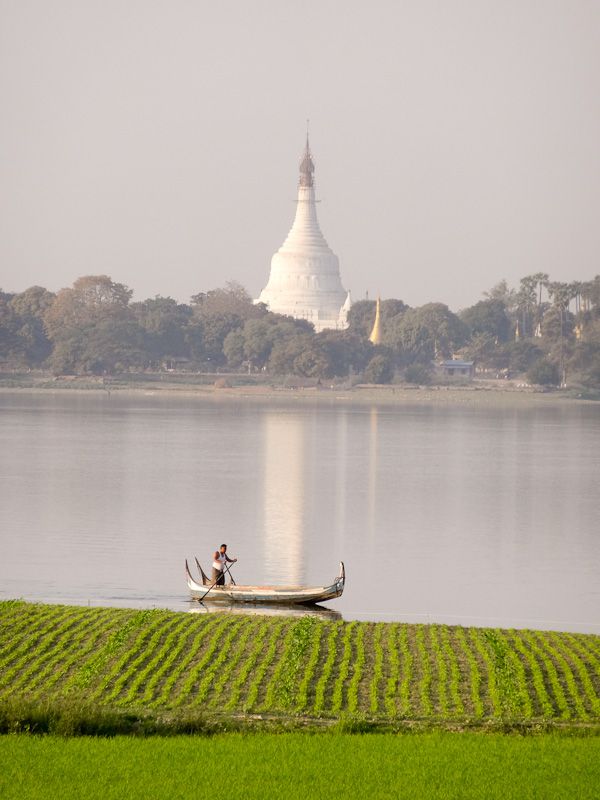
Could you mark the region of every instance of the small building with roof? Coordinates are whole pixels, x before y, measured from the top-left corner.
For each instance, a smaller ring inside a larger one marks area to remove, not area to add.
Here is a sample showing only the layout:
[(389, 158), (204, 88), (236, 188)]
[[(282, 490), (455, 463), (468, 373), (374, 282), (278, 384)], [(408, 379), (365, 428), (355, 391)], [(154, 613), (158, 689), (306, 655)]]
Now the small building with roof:
[(438, 366), (438, 370), (448, 377), (463, 378), (472, 379), (475, 374), (475, 368), (474, 361), (470, 361), (457, 359), (449, 359), (441, 362)]

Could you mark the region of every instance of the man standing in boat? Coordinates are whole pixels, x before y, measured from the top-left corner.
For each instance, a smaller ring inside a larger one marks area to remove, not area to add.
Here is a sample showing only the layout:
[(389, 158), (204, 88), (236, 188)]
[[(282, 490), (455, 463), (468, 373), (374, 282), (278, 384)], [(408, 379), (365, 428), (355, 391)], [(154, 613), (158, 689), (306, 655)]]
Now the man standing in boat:
[(227, 544), (222, 544), (219, 549), (220, 550), (215, 551), (212, 567), (212, 583), (218, 586), (225, 584), (225, 576), (226, 562), (235, 563), (237, 559), (230, 559), (227, 555)]

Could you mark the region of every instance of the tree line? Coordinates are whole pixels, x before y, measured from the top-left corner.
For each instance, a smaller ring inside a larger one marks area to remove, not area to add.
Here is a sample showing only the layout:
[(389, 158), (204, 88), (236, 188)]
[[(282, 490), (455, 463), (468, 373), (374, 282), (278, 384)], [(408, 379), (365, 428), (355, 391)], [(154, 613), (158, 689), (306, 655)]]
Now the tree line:
[(516, 289), (501, 280), (477, 303), (455, 314), (442, 302), (411, 308), (398, 298), (381, 301), (382, 342), (374, 346), (369, 340), (375, 316), (375, 301), (360, 300), (350, 309), (346, 331), (328, 330), (316, 334), (311, 323), (269, 312), (263, 304), (255, 304), (246, 290), (237, 283), (194, 295), (188, 304), (160, 296), (132, 303), (132, 290), (105, 275), (81, 277), (57, 294), (37, 285), (15, 294), (0, 291), (0, 368), (45, 368), (57, 375), (104, 374), (177, 368), (208, 372), (242, 371), (323, 379), (357, 376), (368, 382), (389, 383), (396, 375), (417, 383), (429, 382), (435, 361), (454, 357), (476, 361), (477, 367), (498, 375), (527, 373), (531, 382), (557, 385), (569, 381), (600, 388), (600, 275), (587, 282), (564, 283), (553, 281), (544, 272), (524, 277)]

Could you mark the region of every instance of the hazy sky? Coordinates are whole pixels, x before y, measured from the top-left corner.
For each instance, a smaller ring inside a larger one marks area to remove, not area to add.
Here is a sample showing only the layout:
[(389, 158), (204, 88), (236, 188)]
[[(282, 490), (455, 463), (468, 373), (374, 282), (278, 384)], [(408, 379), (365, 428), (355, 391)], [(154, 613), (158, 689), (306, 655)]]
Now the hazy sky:
[(515, 285), (522, 275), (544, 270), (557, 280), (588, 279), (600, 272), (600, 0), (470, 0), (362, 2), (319, 0), (239, 0), (0, 0), (0, 287), (16, 292), (38, 283), (56, 291), (83, 274), (106, 273), (134, 289), (136, 300), (162, 293), (187, 302), (191, 294), (238, 280), (256, 296), (267, 281), (271, 256), (282, 243), (293, 220), (299, 159), (309, 116), (322, 232), (340, 259), (342, 281), (356, 300), (369, 293), (401, 298), (413, 306), (437, 299), (457, 310), (480, 299), (481, 293), (503, 277)]

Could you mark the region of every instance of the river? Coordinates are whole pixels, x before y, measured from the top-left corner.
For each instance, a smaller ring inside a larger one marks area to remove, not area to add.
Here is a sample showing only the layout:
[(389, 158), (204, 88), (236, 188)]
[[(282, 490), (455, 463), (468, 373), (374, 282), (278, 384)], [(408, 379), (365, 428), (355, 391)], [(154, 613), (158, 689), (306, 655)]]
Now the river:
[(238, 582), (330, 584), (342, 559), (349, 575), (343, 597), (329, 604), (347, 619), (415, 621), (600, 632), (600, 405), (572, 403), (523, 406), (367, 405), (344, 402), (224, 400), (154, 394), (76, 392), (0, 393), (0, 597), (79, 604), (190, 608), (182, 565), (197, 555), (207, 570), (214, 548), (225, 541), (238, 561), (233, 572)]

